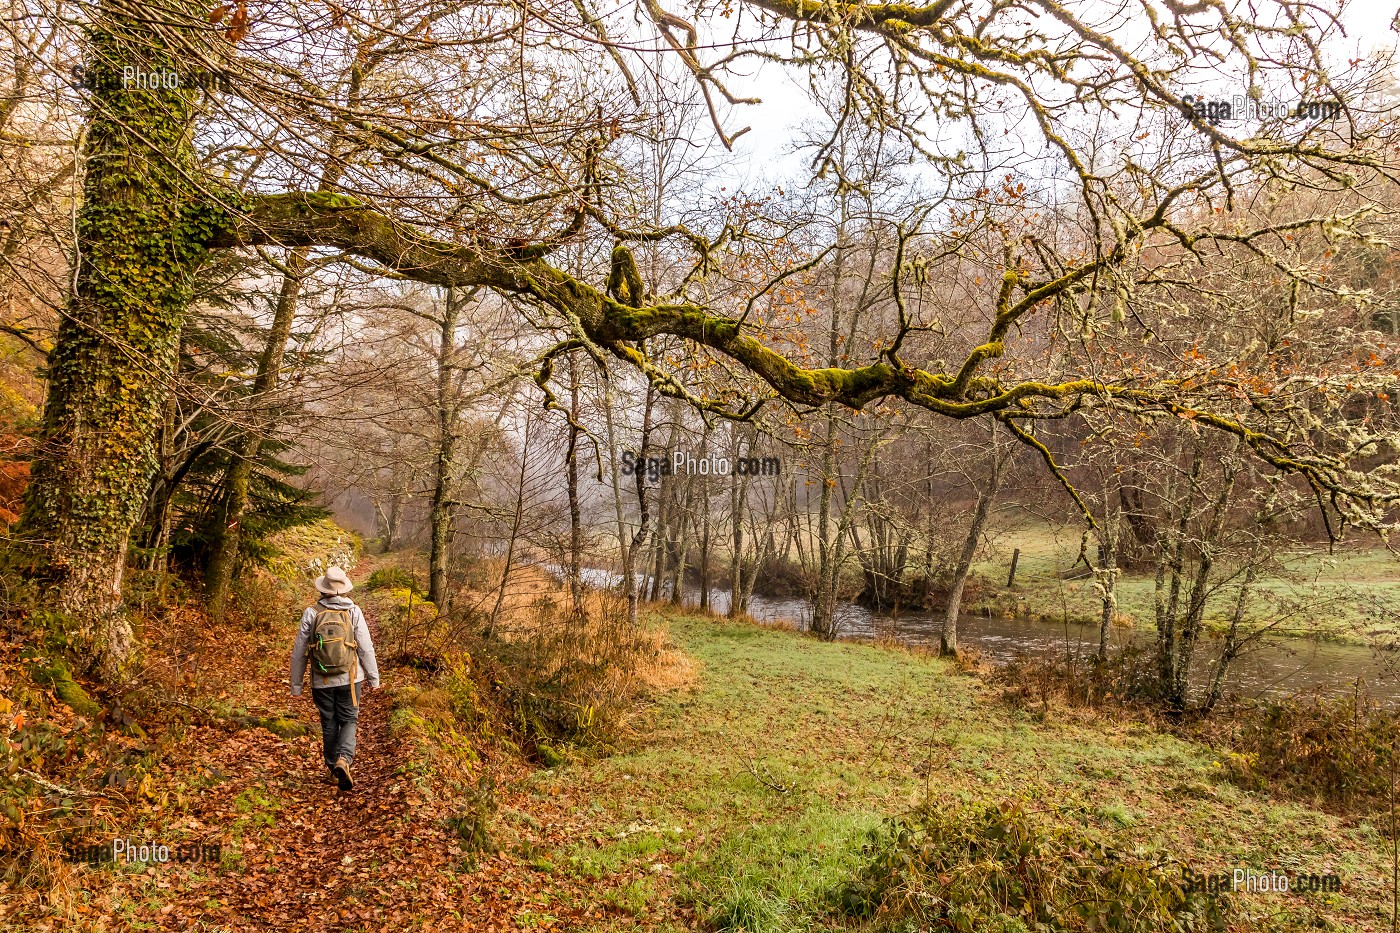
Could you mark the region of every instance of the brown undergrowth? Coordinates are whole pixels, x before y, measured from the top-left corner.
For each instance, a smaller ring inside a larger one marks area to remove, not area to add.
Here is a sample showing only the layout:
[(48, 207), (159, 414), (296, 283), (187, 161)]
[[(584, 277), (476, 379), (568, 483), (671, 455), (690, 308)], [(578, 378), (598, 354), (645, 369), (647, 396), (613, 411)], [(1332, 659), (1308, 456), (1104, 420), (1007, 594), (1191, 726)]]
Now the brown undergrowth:
[(529, 567), (512, 571), (523, 579), (494, 612), (493, 593), (463, 589), (454, 595), (454, 606), (441, 614), (422, 598), (415, 574), (399, 566), (381, 577), (384, 585), (375, 587), (386, 605), (386, 640), (399, 664), (432, 674), (435, 686), (411, 701), (419, 706), (447, 703), (469, 719), (505, 724), (507, 741), (548, 766), (571, 752), (597, 755), (629, 740), (651, 697), (686, 686), (696, 676), (693, 664), (659, 628), (627, 623), (625, 601), (615, 593), (586, 591), (579, 614), (567, 593), (540, 571)]
[[(570, 620), (557, 584), (531, 597), (508, 599), (489, 638), (467, 614), (439, 613), (403, 587), (364, 587), (365, 573), (387, 565), (373, 558), (358, 570), (356, 596), (374, 629), (385, 687), (364, 700), (356, 793), (343, 799), (319, 780), (316, 716), (309, 700), (287, 694), (287, 659), (297, 619), (312, 593), (306, 580), (286, 582), (259, 571), (243, 575), (225, 623), (211, 627), (192, 586), (176, 576), (131, 572), (127, 597), (144, 647), (124, 684), (113, 688), (85, 680), (63, 648), (61, 625), (36, 613), (10, 612), (0, 641), (0, 855), (0, 930), (193, 929), (213, 922), (227, 930), (343, 928), (350, 921), (371, 929), (518, 929), (511, 917), (533, 909), (529, 870), (512, 852), (556, 833), (540, 802), (523, 800), (514, 788), (536, 760), (550, 766), (572, 755), (596, 755), (630, 738), (650, 696), (686, 684), (693, 673), (688, 661), (656, 630), (619, 625), (619, 603), (602, 594), (590, 594), (584, 620)], [(114, 838), (222, 847), (218, 864), (92, 867), (72, 859), (77, 846), (109, 846)], [(329, 895), (297, 880), (329, 870), (342, 908), (318, 914), (312, 901)], [(501, 824), (500, 809), (533, 813), (526, 828)], [(368, 877), (386, 872), (402, 881), (391, 888), (365, 887)]]

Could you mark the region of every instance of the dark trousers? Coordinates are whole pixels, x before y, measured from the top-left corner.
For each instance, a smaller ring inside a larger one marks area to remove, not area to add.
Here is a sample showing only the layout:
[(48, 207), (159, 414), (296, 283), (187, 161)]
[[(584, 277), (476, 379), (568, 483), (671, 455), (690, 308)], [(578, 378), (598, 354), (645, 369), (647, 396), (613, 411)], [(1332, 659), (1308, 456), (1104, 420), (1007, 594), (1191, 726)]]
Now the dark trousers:
[(349, 765), (354, 759), (359, 708), (352, 703), (351, 687), (346, 685), (336, 687), (312, 688), (312, 696), (320, 717), (325, 762), (328, 769), (332, 768), (337, 759), (343, 757)]

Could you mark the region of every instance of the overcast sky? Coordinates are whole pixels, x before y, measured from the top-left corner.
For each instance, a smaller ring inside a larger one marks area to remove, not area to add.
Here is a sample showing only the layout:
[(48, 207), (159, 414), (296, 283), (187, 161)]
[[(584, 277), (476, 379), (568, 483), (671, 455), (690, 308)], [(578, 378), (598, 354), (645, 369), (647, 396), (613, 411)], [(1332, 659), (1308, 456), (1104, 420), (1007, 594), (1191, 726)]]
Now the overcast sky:
[[(790, 73), (778, 66), (766, 64), (747, 81), (735, 81), (731, 88), (738, 96), (762, 97), (762, 104), (732, 108), (725, 129), (734, 132), (746, 126), (751, 129), (735, 143), (734, 158), (725, 161), (726, 181), (734, 187), (756, 192), (803, 176), (807, 160), (792, 152), (793, 141), (798, 138), (801, 125), (819, 114), (811, 101), (807, 87), (793, 81)], [(1348, 44), (1336, 51), (1352, 58), (1368, 55), (1376, 50), (1395, 49), (1400, 37), (1390, 26), (1397, 13), (1396, 0), (1353, 0), (1343, 18)]]

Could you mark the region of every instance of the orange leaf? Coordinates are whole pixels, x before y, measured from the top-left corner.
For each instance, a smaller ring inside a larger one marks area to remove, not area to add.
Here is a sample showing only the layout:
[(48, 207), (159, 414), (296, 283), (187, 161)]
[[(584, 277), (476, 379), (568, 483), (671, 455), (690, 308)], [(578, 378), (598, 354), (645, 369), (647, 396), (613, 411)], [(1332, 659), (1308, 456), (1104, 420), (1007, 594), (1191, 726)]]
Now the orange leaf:
[(246, 4), (240, 0), (231, 18), (229, 26), (224, 32), (225, 36), (230, 42), (237, 43), (247, 36), (250, 30), (249, 19)]

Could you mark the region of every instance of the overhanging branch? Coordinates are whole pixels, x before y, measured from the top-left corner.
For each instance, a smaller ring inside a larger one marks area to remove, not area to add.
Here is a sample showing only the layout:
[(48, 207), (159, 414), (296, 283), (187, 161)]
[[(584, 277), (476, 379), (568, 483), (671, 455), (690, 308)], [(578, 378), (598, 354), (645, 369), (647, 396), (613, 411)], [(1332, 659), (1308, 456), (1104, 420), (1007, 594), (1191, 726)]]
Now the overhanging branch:
[[(1344, 460), (1324, 455), (1300, 456), (1285, 441), (1246, 425), (1242, 420), (1194, 408), (1178, 386), (1137, 387), (1088, 378), (1054, 382), (1022, 380), (1006, 386), (995, 378), (973, 375), (979, 363), (1000, 355), (1000, 347), (978, 347), (955, 376), (880, 361), (853, 369), (802, 367), (744, 332), (744, 322), (715, 314), (696, 304), (658, 304), (635, 308), (521, 250), (438, 240), (359, 201), (344, 196), (299, 192), (249, 198), (244, 209), (209, 243), (214, 249), (266, 245), (333, 248), (371, 260), (401, 276), (436, 286), (486, 287), (532, 299), (568, 318), (590, 343), (638, 366), (636, 344), (664, 334), (688, 340), (726, 356), (766, 382), (778, 396), (798, 406), (837, 404), (858, 410), (872, 402), (893, 397), (956, 420), (993, 415), (1019, 435), (1012, 419), (1035, 418), (1046, 403), (1097, 399), (1130, 412), (1170, 414), (1241, 438), (1256, 454), (1282, 472), (1301, 474), (1317, 488), (1374, 505), (1400, 501), (1397, 492), (1354, 489)], [(1007, 318), (1050, 296), (1037, 288), (1017, 305), (1002, 311)], [(1069, 273), (1056, 281), (1073, 284), (1077, 276)], [(993, 329), (992, 337), (1004, 336), (1005, 327)]]

